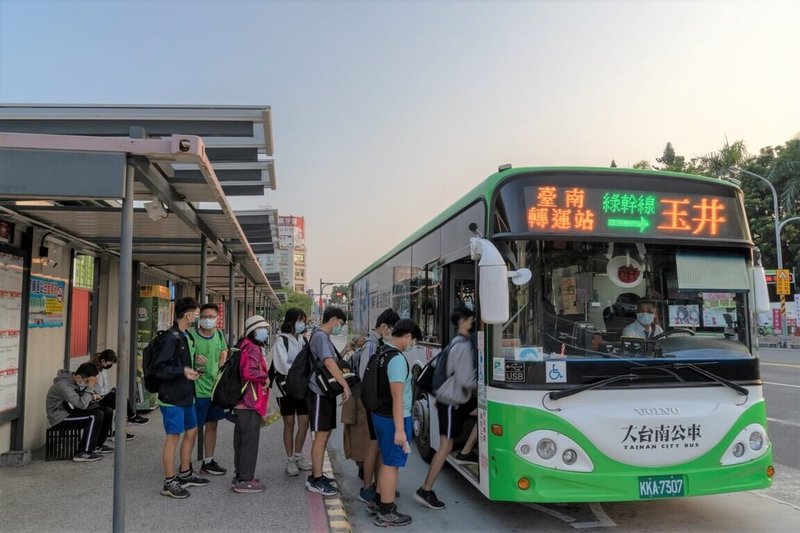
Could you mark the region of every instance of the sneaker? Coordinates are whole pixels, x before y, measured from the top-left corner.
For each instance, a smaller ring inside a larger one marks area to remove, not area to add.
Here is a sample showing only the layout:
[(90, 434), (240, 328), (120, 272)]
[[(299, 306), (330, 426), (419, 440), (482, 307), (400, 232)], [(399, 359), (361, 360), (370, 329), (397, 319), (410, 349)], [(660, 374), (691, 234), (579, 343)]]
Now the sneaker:
[(359, 492), (358, 500), (363, 503), (367, 504), (375, 502), (376, 496), (376, 490), (372, 487), (368, 487), (364, 488), (361, 488)]
[(324, 479), (330, 484), (338, 487), (338, 483), (336, 479), (332, 477), (326, 476), (324, 473), (322, 476), (323, 480)]
[(178, 499), (183, 499), (188, 498), (190, 494), (181, 484), (178, 478), (172, 478), (164, 483), (161, 493), (162, 495), (167, 496)]
[(204, 486), (209, 484), (210, 482), (208, 479), (199, 477), (195, 474), (191, 468), (187, 474), (181, 474), (177, 477), (179, 482), (182, 487), (197, 486)]
[[(126, 433), (126, 441), (131, 441), (135, 439), (136, 438), (135, 435), (128, 433)], [(117, 440), (116, 439), (116, 437), (113, 433), (112, 435), (110, 435), (108, 440), (113, 441)]]
[(114, 452), (114, 448), (109, 446), (105, 444), (103, 444), (94, 449), (95, 453), (105, 454), (109, 454)]
[(373, 515), (377, 515), (379, 512), (379, 506), (375, 501), (371, 501), (367, 503), (367, 508), (366, 510), (368, 514)]
[(299, 468), (295, 457), (287, 459), (285, 471), (288, 476), (299, 476)]
[(478, 464), (479, 460), (478, 459), (478, 455), (474, 451), (467, 454), (462, 454), (461, 452), (457, 453), (456, 458), (456, 462), (459, 464)]
[(101, 455), (95, 453), (89, 452), (82, 452), (73, 456), (72, 461), (77, 462), (92, 462), (100, 460), (103, 458)]
[(393, 506), (393, 510), (386, 514), (378, 512), (374, 523), (376, 526), (383, 527), (399, 527), (408, 525), (412, 523), (412, 518), (411, 516), (400, 513), (396, 510), (396, 506)]
[[(304, 471), (308, 471), (312, 470), (313, 466), (311, 462), (306, 459), (303, 455), (296, 455), (296, 463), (299, 470)], [(331, 480), (334, 482), (336, 480)]]
[(317, 480), (311, 475), (307, 477), (306, 485), (308, 492), (318, 493), (324, 496), (334, 496), (339, 493), (339, 489), (331, 484), (328, 478), (324, 477), (324, 476)]
[(135, 416), (128, 419), (128, 423), (130, 424), (137, 425), (145, 425), (149, 423), (149, 419), (145, 417), (137, 415), (135, 415)]
[(212, 459), (211, 461), (207, 462), (203, 462), (199, 471), (203, 474), (219, 475), (223, 475), (227, 473), (227, 470), (216, 463), (216, 461)]
[(439, 510), (443, 509), (447, 506), (443, 502), (439, 501), (434, 492), (435, 491), (425, 491), (420, 487), (414, 494), (415, 499), (430, 509)]
[(252, 493), (263, 492), (266, 488), (265, 484), (261, 483), (258, 479), (254, 479), (249, 481), (243, 481), (235, 480), (232, 484), (232, 490), (237, 493)]

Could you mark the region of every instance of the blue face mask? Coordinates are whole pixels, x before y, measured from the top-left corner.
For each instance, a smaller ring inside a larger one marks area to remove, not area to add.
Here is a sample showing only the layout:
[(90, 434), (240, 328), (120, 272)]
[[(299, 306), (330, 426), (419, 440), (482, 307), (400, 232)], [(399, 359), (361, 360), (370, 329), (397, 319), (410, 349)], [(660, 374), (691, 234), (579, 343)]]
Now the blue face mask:
[(342, 324), (338, 324), (337, 326), (332, 329), (331, 335), (336, 336), (342, 335), (344, 331), (343, 325)]
[(255, 340), (261, 343), (266, 343), (269, 337), (269, 334), (267, 330), (262, 328), (263, 329), (257, 329), (254, 334)]
[(299, 321), (295, 323), (295, 332), (296, 334), (300, 334), (304, 332), (306, 328), (306, 324), (303, 322)]

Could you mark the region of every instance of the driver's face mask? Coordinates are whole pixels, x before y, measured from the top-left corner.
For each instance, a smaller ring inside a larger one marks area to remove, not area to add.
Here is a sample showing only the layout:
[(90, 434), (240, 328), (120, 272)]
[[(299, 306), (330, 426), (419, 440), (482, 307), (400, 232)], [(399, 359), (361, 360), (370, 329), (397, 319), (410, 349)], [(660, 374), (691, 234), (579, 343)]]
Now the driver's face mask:
[(640, 312), (642, 313), (637, 313), (637, 321), (644, 326), (649, 326), (653, 322), (654, 318), (654, 313)]

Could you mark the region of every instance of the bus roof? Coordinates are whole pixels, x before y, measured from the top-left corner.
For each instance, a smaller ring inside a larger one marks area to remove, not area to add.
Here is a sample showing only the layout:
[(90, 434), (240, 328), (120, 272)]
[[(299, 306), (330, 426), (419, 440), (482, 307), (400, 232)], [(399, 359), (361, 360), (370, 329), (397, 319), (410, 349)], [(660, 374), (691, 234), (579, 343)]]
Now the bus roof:
[(665, 171), (606, 167), (521, 167), (505, 169), (492, 174), (431, 220), (352, 278), (350, 285), (376, 268), (419, 239), (435, 229), (447, 220), (477, 200), (483, 199), (488, 203), (492, 196), (493, 191), (507, 179), (520, 174), (555, 172), (574, 173), (601, 173), (618, 175), (622, 174), (656, 176), (681, 180), (689, 180), (706, 182), (741, 190), (738, 186), (730, 182), (705, 176)]

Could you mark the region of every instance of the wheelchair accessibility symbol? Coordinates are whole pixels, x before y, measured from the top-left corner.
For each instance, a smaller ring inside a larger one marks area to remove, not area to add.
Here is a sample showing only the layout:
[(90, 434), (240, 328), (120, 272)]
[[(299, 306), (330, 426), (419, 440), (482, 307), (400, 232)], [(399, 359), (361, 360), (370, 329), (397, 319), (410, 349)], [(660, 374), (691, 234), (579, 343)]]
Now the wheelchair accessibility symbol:
[(546, 363), (547, 374), (546, 372), (546, 383), (567, 383), (567, 378), (566, 361), (550, 361)]

